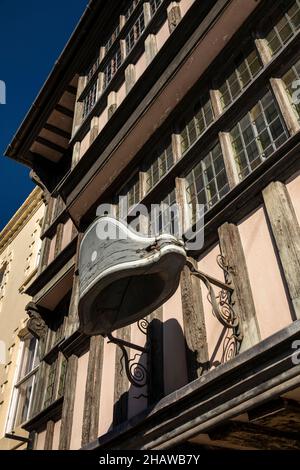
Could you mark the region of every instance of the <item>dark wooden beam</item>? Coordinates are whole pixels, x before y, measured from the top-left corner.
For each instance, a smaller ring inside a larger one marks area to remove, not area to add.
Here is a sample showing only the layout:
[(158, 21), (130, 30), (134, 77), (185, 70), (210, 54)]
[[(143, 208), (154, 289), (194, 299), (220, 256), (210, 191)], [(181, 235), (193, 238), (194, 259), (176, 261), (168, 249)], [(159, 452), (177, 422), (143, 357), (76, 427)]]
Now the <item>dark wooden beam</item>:
[(277, 181), (270, 184), (263, 190), (263, 197), (268, 217), (285, 277), (289, 293), (295, 312), (297, 318), (300, 319), (300, 226), (290, 197), (286, 187), (282, 182)]
[(299, 435), (291, 434), (287, 432), (284, 432), (244, 422), (231, 421), (231, 422), (219, 428), (209, 432), (209, 436), (213, 441), (217, 440), (240, 447), (241, 449), (246, 448), (261, 450), (300, 450), (300, 439)]
[(56, 126), (48, 123), (47, 122), (44, 126), (44, 129), (49, 131), (55, 134), (68, 140), (70, 140), (71, 136), (71, 134)]
[(60, 433), (59, 450), (68, 450), (70, 449), (73, 420), (75, 400), (76, 386), (77, 381), (78, 359), (77, 355), (72, 355), (68, 360), (68, 365), (65, 386), (64, 400), (62, 412), (61, 430)]
[(187, 368), (189, 381), (192, 381), (200, 377), (203, 373), (209, 369), (209, 360), (207, 338), (203, 305), (200, 280), (193, 276), (187, 266), (185, 267), (181, 276), (181, 291), (184, 332), (186, 345)]
[(66, 148), (63, 147), (42, 137), (38, 136), (35, 140), (39, 143), (53, 150), (62, 154), (66, 151)]
[(64, 115), (70, 118), (73, 118), (74, 112), (64, 106), (58, 104), (55, 106), (55, 110)]
[(225, 223), (218, 229), (221, 252), (226, 266), (228, 266), (234, 290), (233, 300), (235, 304), (235, 312), (239, 315), (243, 336), (243, 340), (241, 349), (244, 350), (256, 344), (260, 341), (260, 334), (250, 282), (248, 272), (245, 256), (239, 232), (237, 226), (233, 224)]
[(100, 406), (101, 385), (103, 364), (103, 356), (104, 338), (100, 336), (91, 337), (88, 368), (85, 395), (85, 400), (83, 421), (82, 434), (82, 445), (85, 445), (92, 441), (98, 437)]
[(65, 90), (65, 92), (69, 93), (76, 96), (77, 92), (77, 91), (76, 87), (72, 86), (73, 85), (68, 85)]
[(265, 427), (267, 427), (285, 432), (300, 434), (300, 403), (282, 398), (278, 398), (278, 399), (271, 401), (253, 409), (248, 412), (248, 416), (250, 421)]
[[(127, 420), (128, 414), (128, 395), (129, 383), (128, 379), (126, 375), (125, 369), (121, 362), (123, 353), (120, 347), (116, 346), (115, 367), (115, 380), (114, 403), (114, 408), (113, 425), (116, 426), (122, 423)], [(131, 336), (131, 327), (126, 327), (118, 330), (118, 338), (128, 342), (130, 342)]]

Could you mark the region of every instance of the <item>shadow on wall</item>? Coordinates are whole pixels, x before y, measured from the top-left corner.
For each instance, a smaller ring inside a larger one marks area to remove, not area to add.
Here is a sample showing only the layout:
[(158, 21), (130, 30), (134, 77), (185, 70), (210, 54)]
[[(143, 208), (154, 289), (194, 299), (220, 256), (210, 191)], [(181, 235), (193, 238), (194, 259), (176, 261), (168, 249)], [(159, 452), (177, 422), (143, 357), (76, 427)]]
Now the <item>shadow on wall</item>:
[[(147, 340), (148, 353), (141, 354), (138, 361), (136, 361), (135, 374), (139, 377), (143, 370), (147, 369), (148, 381), (147, 387), (139, 388), (130, 383), (129, 390), (122, 394), (115, 404), (114, 409), (114, 419), (109, 431), (111, 431), (125, 422), (132, 419), (137, 420), (145, 417), (150, 414), (155, 405), (165, 396), (181, 388), (191, 381), (195, 380), (209, 369), (209, 363), (200, 363), (197, 359), (198, 351), (193, 351), (188, 348), (181, 326), (176, 319), (171, 319), (163, 323), (158, 319), (154, 319), (148, 323)], [(121, 374), (125, 374), (125, 369), (123, 365), (120, 370)], [(135, 417), (132, 412), (133, 406), (137, 410)], [(139, 400), (144, 400), (143, 405), (139, 406)], [(129, 407), (131, 410), (131, 416), (128, 415)]]

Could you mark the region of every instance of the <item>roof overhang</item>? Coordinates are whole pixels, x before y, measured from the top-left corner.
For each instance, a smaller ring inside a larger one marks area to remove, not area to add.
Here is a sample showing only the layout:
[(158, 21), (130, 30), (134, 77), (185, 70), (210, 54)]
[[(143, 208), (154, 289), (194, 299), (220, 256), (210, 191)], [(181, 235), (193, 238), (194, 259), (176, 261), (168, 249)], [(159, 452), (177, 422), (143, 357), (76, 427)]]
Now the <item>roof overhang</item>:
[(72, 132), (73, 117), (78, 77), (77, 73), (80, 66), (88, 60), (90, 54), (94, 54), (93, 43), (96, 32), (96, 24), (108, 14), (108, 3), (103, 0), (90, 0), (88, 5), (75, 30), (53, 68), (38, 96), (24, 119), (12, 141), (6, 150), (5, 155), (32, 168), (34, 167), (36, 160), (44, 159), (56, 164), (68, 148)]

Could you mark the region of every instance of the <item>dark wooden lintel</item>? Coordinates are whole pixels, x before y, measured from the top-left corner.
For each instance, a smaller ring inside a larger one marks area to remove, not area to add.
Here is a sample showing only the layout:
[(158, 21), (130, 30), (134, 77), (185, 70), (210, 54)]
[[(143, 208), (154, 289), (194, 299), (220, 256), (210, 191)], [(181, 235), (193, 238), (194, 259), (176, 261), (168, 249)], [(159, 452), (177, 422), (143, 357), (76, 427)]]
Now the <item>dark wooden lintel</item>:
[(70, 140), (71, 136), (71, 133), (69, 133), (58, 127), (54, 125), (47, 123), (44, 125), (44, 129), (45, 129), (60, 136), (61, 137), (66, 138), (64, 139)]
[(67, 108), (61, 105), (57, 104), (55, 107), (55, 110), (64, 115), (70, 118), (73, 118), (74, 112)]
[(62, 154), (66, 151), (66, 148), (63, 147), (53, 142), (52, 142), (45, 138), (40, 136), (39, 136), (34, 140), (39, 143), (45, 146), (54, 151), (58, 152)]
[(300, 436), (293, 433), (286, 432), (273, 429), (250, 423), (244, 422), (232, 421), (219, 428), (209, 432), (209, 436), (213, 441), (218, 440), (224, 443), (233, 444), (242, 448), (250, 448), (260, 450), (300, 450)]

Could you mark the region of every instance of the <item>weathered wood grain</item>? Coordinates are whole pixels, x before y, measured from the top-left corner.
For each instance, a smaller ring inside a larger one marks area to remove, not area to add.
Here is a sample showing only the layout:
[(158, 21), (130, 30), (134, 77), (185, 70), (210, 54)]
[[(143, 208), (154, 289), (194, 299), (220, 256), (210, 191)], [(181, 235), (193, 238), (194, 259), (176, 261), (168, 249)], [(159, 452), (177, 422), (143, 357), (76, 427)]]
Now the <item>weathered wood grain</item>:
[(296, 214), (286, 187), (283, 183), (277, 181), (270, 184), (263, 190), (263, 197), (267, 213), (283, 270), (289, 293), (297, 318), (300, 318), (300, 226)]
[(241, 349), (244, 350), (256, 344), (260, 341), (260, 334), (250, 282), (243, 248), (237, 225), (226, 223), (218, 229), (221, 252), (227, 265), (230, 266), (230, 273), (234, 291), (233, 301), (235, 302), (235, 310), (239, 316), (242, 330), (244, 336)]
[(203, 373), (209, 369), (209, 360), (207, 339), (204, 312), (201, 293), (201, 287), (200, 280), (191, 275), (189, 268), (185, 267), (181, 276), (181, 288), (182, 308), (184, 328), (184, 332), (186, 344), (186, 352), (187, 362), (188, 380), (192, 381), (203, 375)]
[(91, 338), (86, 387), (82, 433), (82, 445), (85, 445), (98, 437), (100, 406), (101, 385), (103, 364), (103, 354), (104, 338), (101, 336), (96, 336)]

